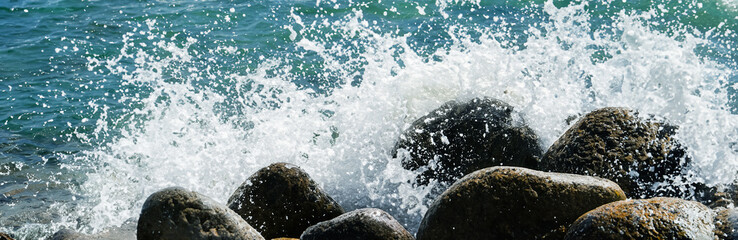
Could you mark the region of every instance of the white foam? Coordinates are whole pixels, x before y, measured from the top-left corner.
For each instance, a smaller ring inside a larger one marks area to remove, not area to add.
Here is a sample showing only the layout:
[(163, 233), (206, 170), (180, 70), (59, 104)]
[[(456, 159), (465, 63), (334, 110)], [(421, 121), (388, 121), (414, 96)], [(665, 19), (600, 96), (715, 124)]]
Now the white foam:
[[(452, 29), (448, 32), (457, 37), (453, 45), (434, 54), (438, 62), (416, 54), (408, 44), (407, 37), (378, 33), (363, 17), (361, 12), (355, 12), (339, 23), (302, 23), (302, 19), (293, 17), (302, 28), (330, 27), (351, 37), (358, 37), (366, 49), (356, 61), (365, 61), (361, 84), (351, 84), (358, 73), (350, 71), (336, 56), (350, 56), (351, 51), (336, 45), (325, 45), (305, 34), (294, 44), (325, 58), (325, 70), (343, 81), (326, 96), (298, 88), (288, 70), (274, 76), (268, 73), (289, 59), (264, 59), (258, 68), (246, 75), (224, 74), (215, 80), (228, 85), (231, 95), (192, 83), (207, 77), (207, 71), (193, 71), (175, 83), (162, 78), (162, 70), (183, 71), (176, 66), (193, 61), (194, 52), (189, 45), (178, 47), (163, 39), (155, 46), (171, 53), (171, 57), (158, 60), (141, 52), (129, 53), (130, 46), (124, 45), (120, 56), (104, 62), (95, 61), (134, 85), (146, 85), (154, 89), (148, 97), (129, 96), (121, 101), (134, 101), (144, 107), (129, 114), (138, 119), (115, 129), (107, 125), (108, 119), (99, 120), (97, 134), (121, 131), (121, 135), (103, 146), (82, 155), (80, 161), (94, 169), (80, 191), (91, 201), (78, 208), (81, 230), (95, 232), (138, 216), (142, 203), (149, 194), (168, 186), (181, 186), (207, 195), (223, 203), (242, 181), (257, 170), (274, 162), (288, 162), (298, 165), (312, 176), (326, 191), (347, 208), (382, 207), (413, 231), (428, 208), (423, 200), (431, 188), (411, 186), (415, 173), (404, 170), (390, 152), (400, 134), (411, 122), (449, 100), (465, 100), (480, 96), (494, 97), (510, 103), (521, 113), (532, 129), (540, 135), (545, 149), (568, 128), (566, 119), (601, 107), (622, 106), (665, 117), (680, 127), (679, 138), (689, 149), (694, 159), (696, 174), (711, 183), (734, 180), (738, 163), (737, 153), (729, 147), (738, 141), (738, 118), (727, 110), (726, 87), (719, 85), (733, 73), (721, 65), (695, 55), (695, 47), (704, 40), (688, 36), (680, 41), (642, 25), (641, 16), (618, 15), (616, 23), (617, 35), (598, 31), (592, 35), (582, 5), (558, 9), (549, 1), (544, 7), (553, 20), (539, 28), (530, 27), (531, 36), (523, 49), (508, 48), (494, 37), (509, 34), (505, 32), (488, 33), (476, 42)], [(598, 47), (613, 56), (596, 64), (591, 59)], [(121, 59), (135, 60), (136, 68), (130, 71), (117, 67)], [(224, 114), (223, 107), (234, 111)], [(397, 48), (406, 50), (397, 56)]]

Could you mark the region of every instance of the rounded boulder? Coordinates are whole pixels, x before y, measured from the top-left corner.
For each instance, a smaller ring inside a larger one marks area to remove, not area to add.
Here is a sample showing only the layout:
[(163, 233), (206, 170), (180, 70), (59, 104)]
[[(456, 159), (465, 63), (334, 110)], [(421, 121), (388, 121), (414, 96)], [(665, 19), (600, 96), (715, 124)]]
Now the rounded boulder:
[(542, 153), (537, 135), (525, 124), (520, 116), (514, 112), (513, 107), (504, 102), (490, 98), (475, 98), (467, 102), (450, 101), (417, 120), (402, 134), (393, 152), (394, 156), (400, 158), (405, 169), (422, 172), (418, 175), (417, 182), (424, 185), (434, 180), (444, 183), (451, 183), (465, 175), (483, 168), (502, 165), (517, 166), (535, 168)]
[(334, 218), (344, 213), (343, 208), (334, 200), (322, 191), (306, 172), (294, 165), (286, 163), (275, 163), (258, 171), (247, 179), (231, 196), (228, 201), (228, 206), (241, 216), (259, 231), (262, 235), (268, 239), (283, 237), (294, 238), (299, 237), (305, 229), (316, 223)]
[(568, 240), (587, 239), (609, 239), (613, 240), (630, 239), (715, 239), (713, 223), (714, 213), (707, 207), (697, 202), (673, 198), (658, 197), (644, 200), (625, 200), (603, 205), (587, 213), (579, 218), (571, 226), (564, 239)]
[(562, 172), (595, 176), (612, 180), (619, 184), (629, 197), (638, 198), (646, 198), (656, 196), (682, 196), (681, 191), (672, 184), (674, 179), (680, 179), (683, 170), (690, 160), (684, 147), (674, 137), (677, 128), (660, 121), (643, 119), (639, 117), (637, 112), (623, 108), (602, 108), (589, 113), (584, 116), (561, 136), (549, 149), (544, 155), (540, 164), (540, 169), (546, 171)]
[(310, 227), (304, 232), (300, 238), (302, 240), (340, 239), (349, 240), (414, 240), (413, 236), (398, 222), (389, 214), (379, 209), (370, 208), (356, 210), (349, 212), (330, 220), (322, 222)]
[(187, 239), (216, 239), (263, 240), (264, 238), (243, 219), (230, 209), (201, 194), (178, 187), (171, 187), (159, 191), (149, 196), (144, 204), (137, 224), (136, 235), (137, 239), (142, 240)]
[(732, 208), (730, 209), (723, 209), (718, 211), (715, 218), (716, 232), (717, 236), (722, 240), (738, 240), (738, 210)]
[(582, 214), (603, 204), (625, 199), (623, 191), (612, 181), (594, 177), (569, 174), (544, 172), (518, 167), (492, 167), (477, 171), (462, 178), (440, 195), (430, 207), (421, 223), (417, 236), (418, 240), (435, 239), (530, 239), (545, 238), (560, 239), (564, 234), (567, 226), (574, 221)]

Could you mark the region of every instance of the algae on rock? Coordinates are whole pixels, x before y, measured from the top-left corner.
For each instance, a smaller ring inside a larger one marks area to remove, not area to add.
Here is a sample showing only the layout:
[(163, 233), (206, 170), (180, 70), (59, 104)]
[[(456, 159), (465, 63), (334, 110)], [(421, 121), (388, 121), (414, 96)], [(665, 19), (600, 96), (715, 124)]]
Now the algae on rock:
[(609, 107), (596, 110), (585, 115), (558, 139), (543, 156), (540, 165), (541, 170), (547, 171), (562, 172), (595, 176), (612, 180), (619, 184), (628, 196), (634, 198), (640, 198), (658, 196), (683, 196), (686, 192), (676, 186), (683, 178), (683, 169), (691, 162), (685, 148), (675, 139), (676, 127), (663, 122), (641, 119), (636, 112), (630, 109)]

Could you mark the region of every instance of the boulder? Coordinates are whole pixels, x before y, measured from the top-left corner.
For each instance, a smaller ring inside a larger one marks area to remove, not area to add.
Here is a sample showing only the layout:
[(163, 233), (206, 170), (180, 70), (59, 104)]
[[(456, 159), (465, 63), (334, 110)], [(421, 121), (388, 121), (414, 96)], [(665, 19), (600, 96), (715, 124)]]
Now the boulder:
[(379, 209), (370, 208), (356, 210), (346, 213), (328, 221), (324, 221), (310, 227), (304, 232), (300, 238), (302, 240), (339, 239), (346, 240), (414, 240), (413, 236), (399, 223), (389, 214)]
[(713, 220), (714, 213), (707, 207), (700, 203), (674, 198), (666, 198), (660, 197), (646, 200), (625, 200), (603, 205), (585, 214), (576, 220), (570, 227), (564, 239), (568, 240), (583, 239), (609, 239), (613, 240), (624, 239), (715, 239)]
[(738, 201), (738, 180), (728, 184), (721, 184), (715, 187), (711, 188), (714, 191), (710, 191), (712, 199), (712, 201), (700, 201), (706, 203), (710, 207), (714, 208), (721, 207), (730, 207), (735, 206)]
[(637, 112), (622, 108), (602, 108), (585, 115), (559, 138), (544, 155), (539, 168), (545, 171), (562, 172), (595, 176), (612, 180), (619, 184), (628, 196), (634, 198), (645, 198), (655, 196), (685, 196), (684, 192), (676, 187), (674, 180), (679, 181), (684, 180), (681, 176), (683, 168), (691, 161), (685, 149), (674, 137), (676, 127), (652, 119), (648, 120), (640, 118)]
[(417, 234), (418, 240), (435, 239), (530, 239), (543, 238), (560, 239), (564, 234), (567, 226), (585, 212), (607, 203), (625, 199), (625, 194), (614, 182), (604, 179), (587, 176), (569, 174), (544, 172), (517, 167), (492, 167), (477, 171), (464, 177), (455, 183), (435, 200), (426, 213)]
[(73, 230), (69, 229), (62, 229), (53, 234), (49, 239), (50, 240), (89, 240), (91, 239), (88, 235), (82, 234)]
[(401, 159), (402, 165), (405, 169), (422, 172), (417, 179), (418, 183), (424, 185), (433, 180), (449, 184), (465, 175), (477, 170), (488, 167), (504, 165), (527, 167), (535, 169), (539, 159), (543, 152), (536, 134), (524, 124), (521, 117), (513, 111), (513, 107), (504, 102), (490, 98), (476, 98), (466, 102), (450, 101), (412, 123), (411, 127), (402, 134), (393, 152), (394, 157)]
[(120, 227), (115, 227), (111, 228), (99, 233), (90, 235), (86, 234), (79, 233), (73, 230), (67, 229), (63, 229), (56, 232), (49, 240), (121, 240), (136, 239), (136, 228), (137, 222), (131, 219), (122, 224)]
[(159, 191), (149, 196), (144, 204), (138, 221), (136, 236), (138, 240), (185, 239), (228, 239), (251, 240), (264, 240), (262, 236), (237, 214), (230, 209), (201, 194), (178, 187), (171, 187)]
[(321, 190), (317, 184), (301, 169), (295, 165), (284, 163), (275, 163), (258, 171), (247, 179), (233, 194), (228, 201), (228, 206), (250, 223), (268, 239), (283, 237), (296, 238), (300, 236), (305, 229), (316, 223), (334, 218), (344, 213), (343, 208), (335, 201)]
[(719, 211), (718, 210), (715, 220), (716, 231), (715, 232), (719, 239), (724, 240), (738, 240), (738, 210), (734, 209), (723, 209)]

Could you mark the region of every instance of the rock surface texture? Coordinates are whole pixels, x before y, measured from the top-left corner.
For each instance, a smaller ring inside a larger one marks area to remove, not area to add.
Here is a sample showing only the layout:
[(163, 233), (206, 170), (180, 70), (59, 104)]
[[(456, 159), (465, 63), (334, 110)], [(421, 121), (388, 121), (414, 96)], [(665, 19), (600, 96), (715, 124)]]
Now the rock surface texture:
[(703, 199), (698, 199), (702, 202), (706, 204), (711, 208), (735, 206), (738, 201), (738, 180), (728, 184), (720, 185), (710, 188), (714, 191), (702, 191), (707, 193), (707, 197)]
[(66, 229), (61, 230), (55, 233), (49, 240), (123, 240), (136, 239), (136, 230), (137, 224), (134, 220), (130, 220), (126, 222), (121, 226), (109, 229), (100, 233), (88, 235), (89, 234), (83, 234), (72, 230)]
[(4, 233), (0, 233), (0, 240), (13, 240), (15, 239), (9, 236), (9, 235)]
[(716, 234), (720, 239), (725, 240), (738, 240), (738, 209), (723, 209), (718, 211), (715, 219), (716, 230)]
[(610, 239), (614, 240), (629, 239), (716, 239), (713, 222), (714, 213), (707, 207), (697, 202), (683, 200), (675, 198), (654, 198), (643, 200), (625, 200), (604, 205), (583, 215), (572, 224), (565, 237), (566, 240), (585, 239)]
[(430, 207), (421, 223), (417, 236), (418, 240), (435, 239), (529, 239), (542, 238), (561, 239), (566, 231), (566, 227), (584, 213), (604, 204), (625, 199), (623, 191), (613, 182), (605, 179), (579, 175), (543, 172), (517, 167), (492, 167), (477, 171), (464, 177), (455, 183), (440, 196), (435, 201)]
[(321, 222), (308, 228), (299, 239), (304, 240), (320, 240), (327, 239), (358, 240), (414, 240), (413, 236), (398, 222), (391, 216), (387, 213), (379, 209), (368, 208), (351, 211), (331, 220)]
[(298, 238), (307, 227), (319, 222), (331, 219), (344, 213), (343, 208), (320, 189), (316, 183), (305, 172), (295, 165), (284, 163), (275, 163), (258, 171), (246, 180), (233, 194), (228, 201), (228, 206), (241, 216), (262, 234), (267, 239), (283, 237)]
[[(584, 116), (560, 137), (549, 149), (544, 155), (540, 165), (540, 170), (596, 176), (616, 181), (630, 198), (643, 198), (655, 196), (678, 196), (682, 193), (678, 190), (671, 188), (673, 179), (681, 179), (682, 170), (690, 161), (685, 150), (674, 137), (676, 128), (665, 123), (639, 118), (636, 112), (622, 108), (603, 108), (592, 112)], [(666, 187), (652, 189), (658, 183), (668, 183), (661, 185)]]
[(488, 98), (477, 98), (462, 103), (454, 101), (448, 102), (412, 123), (411, 127), (402, 134), (394, 152), (395, 156), (401, 158), (403, 167), (410, 170), (419, 170), (423, 172), (417, 178), (419, 184), (426, 184), (433, 179), (449, 184), (467, 174), (483, 168), (502, 165), (517, 166), (535, 168), (542, 153), (537, 137), (533, 131), (525, 125), (520, 117), (513, 112), (513, 107), (499, 100)]
[(136, 236), (138, 240), (189, 239), (227, 239), (250, 240), (264, 240), (262, 236), (237, 214), (225, 206), (203, 195), (177, 187), (171, 187), (157, 192), (148, 197), (144, 204), (138, 221)]

